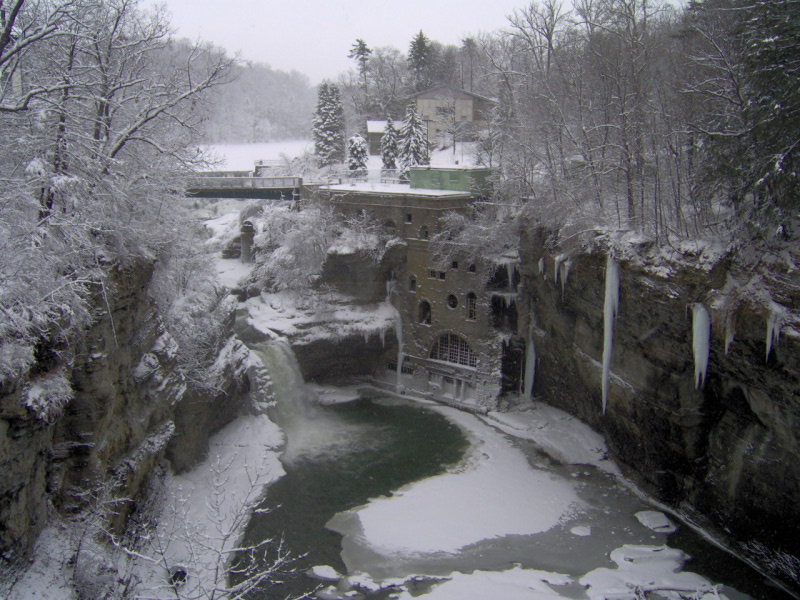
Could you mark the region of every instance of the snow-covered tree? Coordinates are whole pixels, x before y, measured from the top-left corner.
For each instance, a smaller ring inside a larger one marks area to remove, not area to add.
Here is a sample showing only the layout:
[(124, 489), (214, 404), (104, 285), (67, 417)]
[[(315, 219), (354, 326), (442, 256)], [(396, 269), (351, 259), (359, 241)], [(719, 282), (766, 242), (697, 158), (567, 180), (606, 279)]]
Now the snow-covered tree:
[(329, 82), (323, 82), (319, 88), (317, 108), (313, 120), (313, 134), (315, 145), (315, 152), (322, 166), (327, 166), (344, 161), (345, 155), (344, 130), (344, 114), (340, 91), (337, 85)]
[(368, 152), (366, 140), (360, 134), (354, 134), (348, 141), (348, 167), (352, 174), (359, 175), (366, 175), (367, 168)]
[(389, 118), (385, 127), (383, 135), (381, 139), (381, 155), (383, 168), (388, 170), (397, 168), (397, 164), (399, 148), (398, 143), (398, 133), (391, 118)]
[(409, 167), (420, 165), (426, 165), (430, 162), (427, 136), (425, 128), (417, 113), (415, 104), (412, 103), (408, 106), (406, 114), (400, 133), (399, 154), (398, 156), (403, 178), (407, 175)]
[[(0, 110), (0, 177), (4, 182), (0, 195), (0, 257), (0, 310), (5, 316), (0, 322), (0, 342), (5, 346), (0, 362), (0, 379), (20, 377), (37, 361), (32, 348), (51, 348), (67, 360), (75, 339), (93, 319), (90, 302), (110, 294), (110, 270), (122, 271), (143, 259), (154, 261), (186, 222), (179, 214), (183, 172), (199, 160), (192, 132), (203, 116), (202, 103), (207, 90), (226, 80), (232, 62), (211, 47), (171, 41), (165, 15), (158, 10), (143, 12), (126, 0), (88, 0), (81, 2), (62, 2), (58, 35), (35, 37), (42, 4), (15, 3), (17, 31), (31, 31), (28, 45), (14, 68), (22, 74), (20, 86), (2, 101), (20, 110)], [(10, 45), (0, 39), (6, 57), (13, 55)]]

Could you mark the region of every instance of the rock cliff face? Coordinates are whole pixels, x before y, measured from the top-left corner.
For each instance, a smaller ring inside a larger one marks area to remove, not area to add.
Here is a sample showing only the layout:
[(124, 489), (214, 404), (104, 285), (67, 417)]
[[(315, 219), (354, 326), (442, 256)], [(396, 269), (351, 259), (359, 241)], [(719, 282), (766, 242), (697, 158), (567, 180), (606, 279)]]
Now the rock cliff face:
[[(235, 416), (230, 403), (247, 390), (247, 350), (232, 338), (225, 344), (227, 359), (220, 362), (217, 392), (203, 392), (188, 384), (176, 369), (176, 344), (164, 327), (146, 291), (153, 266), (143, 265), (115, 275), (116, 288), (108, 303), (97, 303), (97, 318), (69, 366), (61, 363), (55, 355), (40, 361), (29, 380), (16, 382), (14, 389), (0, 389), (0, 537), (0, 551), (12, 558), (29, 548), (53, 508), (67, 513), (82, 508), (89, 492), (111, 486), (122, 501), (114, 525), (121, 526), (147, 482), (154, 466), (168, 450), (177, 467), (184, 468), (202, 456), (209, 433)], [(32, 387), (60, 375), (70, 382), (75, 394), (59, 414), (44, 420), (25, 406), (25, 396)]]
[[(724, 260), (710, 266), (683, 266), (662, 277), (642, 264), (620, 259), (619, 312), (615, 322), (607, 410), (603, 415), (602, 377), (606, 251), (576, 247), (563, 256), (564, 249), (546, 251), (542, 232), (535, 232), (523, 239), (523, 301), (520, 331), (531, 331), (537, 358), (534, 395), (583, 419), (606, 436), (610, 449), (629, 477), (646, 491), (713, 532), (794, 587), (800, 586), (800, 444), (797, 433), (800, 422), (800, 341), (796, 334), (784, 335), (767, 356), (767, 334), (770, 312), (751, 298), (740, 297), (736, 306), (721, 300), (728, 277), (728, 266)], [(700, 389), (696, 388), (691, 304), (702, 303), (710, 312), (712, 325), (707, 379)], [(570, 261), (557, 284), (554, 275), (556, 262)], [(799, 298), (781, 297), (785, 306), (797, 306)], [(726, 353), (726, 331), (736, 332)]]

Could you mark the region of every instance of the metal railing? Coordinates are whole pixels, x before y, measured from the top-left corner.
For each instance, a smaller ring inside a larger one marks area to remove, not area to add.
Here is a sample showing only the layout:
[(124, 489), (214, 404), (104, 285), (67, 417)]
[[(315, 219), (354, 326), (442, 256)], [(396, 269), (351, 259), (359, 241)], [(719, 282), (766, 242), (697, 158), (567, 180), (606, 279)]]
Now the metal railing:
[(279, 189), (296, 188), (302, 186), (303, 181), (301, 177), (227, 177), (202, 176), (193, 179), (189, 181), (187, 187), (190, 189), (226, 189), (231, 188), (260, 189), (281, 188)]

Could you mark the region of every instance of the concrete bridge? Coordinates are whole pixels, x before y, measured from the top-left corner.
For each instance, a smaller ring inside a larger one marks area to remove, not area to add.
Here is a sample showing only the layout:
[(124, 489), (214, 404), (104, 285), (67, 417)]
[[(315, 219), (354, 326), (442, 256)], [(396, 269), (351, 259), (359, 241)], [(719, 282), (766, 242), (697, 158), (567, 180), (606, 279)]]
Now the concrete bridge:
[(187, 197), (214, 198), (223, 198), (292, 200), (299, 198), (303, 181), (302, 177), (256, 177), (246, 172), (211, 172), (206, 174), (200, 174), (189, 181), (186, 192)]

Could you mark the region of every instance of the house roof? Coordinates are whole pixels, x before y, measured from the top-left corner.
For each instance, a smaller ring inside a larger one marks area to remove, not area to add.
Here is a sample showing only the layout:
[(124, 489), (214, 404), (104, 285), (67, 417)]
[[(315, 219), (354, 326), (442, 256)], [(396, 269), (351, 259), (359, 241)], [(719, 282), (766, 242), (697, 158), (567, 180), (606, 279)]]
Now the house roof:
[(439, 86), (411, 94), (407, 98), (407, 100), (415, 99), (424, 95), (431, 95), (436, 96), (438, 92), (442, 92), (445, 94), (461, 94), (483, 101), (495, 104), (496, 100), (457, 88), (449, 86)]
[(367, 133), (383, 133), (388, 122), (389, 121), (383, 120), (367, 120)]

